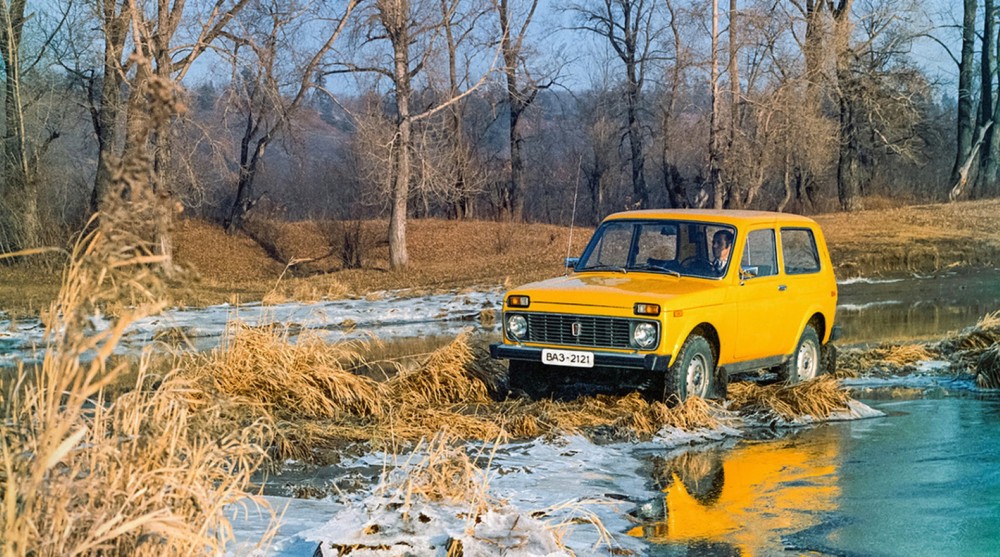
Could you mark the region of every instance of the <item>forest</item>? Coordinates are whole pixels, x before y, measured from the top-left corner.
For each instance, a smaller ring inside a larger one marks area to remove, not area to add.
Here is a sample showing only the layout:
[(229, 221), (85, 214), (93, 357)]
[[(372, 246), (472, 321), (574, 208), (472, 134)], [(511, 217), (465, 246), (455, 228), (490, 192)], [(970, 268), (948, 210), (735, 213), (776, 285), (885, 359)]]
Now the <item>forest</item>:
[(385, 0), (5, 0), (0, 3), (0, 43), (4, 106), (0, 209), (0, 251), (10, 253), (61, 244), (98, 214), (145, 198), (155, 208), (146, 222), (161, 251), (169, 255), (171, 221), (197, 217), (254, 236), (255, 222), (278, 219), (384, 220), (392, 268), (407, 267), (406, 222), (414, 218), (480, 219), (592, 225), (614, 210), (661, 207), (747, 208), (805, 213), (858, 210), (885, 197), (905, 203), (998, 197), (1000, 138), (993, 125), (1000, 111), (995, 0), (964, 0), (961, 6), (904, 0)]

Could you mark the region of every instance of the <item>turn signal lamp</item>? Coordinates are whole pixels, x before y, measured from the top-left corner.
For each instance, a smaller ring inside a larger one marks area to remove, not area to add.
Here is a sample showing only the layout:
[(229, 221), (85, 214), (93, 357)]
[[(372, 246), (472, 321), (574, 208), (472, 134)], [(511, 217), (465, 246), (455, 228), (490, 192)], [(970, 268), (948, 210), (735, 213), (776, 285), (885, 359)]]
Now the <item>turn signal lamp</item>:
[(530, 298), (528, 296), (520, 295), (512, 295), (507, 298), (507, 303), (509, 307), (525, 308), (529, 306), (530, 302)]
[(634, 313), (637, 315), (641, 315), (656, 316), (660, 314), (661, 310), (660, 305), (656, 304), (640, 303), (636, 303), (634, 306)]

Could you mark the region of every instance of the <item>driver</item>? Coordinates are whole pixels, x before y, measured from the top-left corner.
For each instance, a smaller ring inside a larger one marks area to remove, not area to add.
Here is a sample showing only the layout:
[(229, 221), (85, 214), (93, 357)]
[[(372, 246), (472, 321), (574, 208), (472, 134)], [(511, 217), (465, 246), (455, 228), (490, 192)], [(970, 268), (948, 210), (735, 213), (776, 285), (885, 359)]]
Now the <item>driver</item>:
[(712, 244), (712, 250), (713, 260), (711, 264), (713, 271), (720, 275), (724, 272), (730, 256), (733, 240), (733, 233), (728, 230), (719, 230), (714, 234)]

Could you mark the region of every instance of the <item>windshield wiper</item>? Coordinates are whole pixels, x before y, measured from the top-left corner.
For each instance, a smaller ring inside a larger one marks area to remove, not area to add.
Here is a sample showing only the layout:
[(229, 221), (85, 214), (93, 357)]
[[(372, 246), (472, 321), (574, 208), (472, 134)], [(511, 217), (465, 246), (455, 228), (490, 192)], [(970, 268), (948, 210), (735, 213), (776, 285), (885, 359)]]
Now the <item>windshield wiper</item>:
[(627, 269), (621, 266), (611, 265), (596, 265), (594, 266), (589, 266), (581, 269), (579, 268), (576, 270), (581, 271), (605, 271), (609, 270), (614, 271), (618, 271), (624, 274), (627, 274)]
[(678, 278), (682, 276), (678, 271), (661, 266), (653, 264), (643, 264), (639, 265), (636, 265), (631, 268), (634, 270), (651, 270), (660, 271), (674, 276)]

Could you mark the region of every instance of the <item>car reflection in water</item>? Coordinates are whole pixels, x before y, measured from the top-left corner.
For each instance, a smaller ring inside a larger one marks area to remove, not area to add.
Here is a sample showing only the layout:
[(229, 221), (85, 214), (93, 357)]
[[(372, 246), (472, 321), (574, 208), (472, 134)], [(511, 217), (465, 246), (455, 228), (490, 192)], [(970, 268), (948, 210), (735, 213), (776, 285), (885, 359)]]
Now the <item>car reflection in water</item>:
[(730, 450), (716, 447), (705, 450), (692, 450), (674, 458), (651, 457), (654, 482), (664, 491), (664, 497), (640, 506), (636, 513), (642, 524), (628, 533), (657, 544), (665, 544), (665, 555), (768, 555), (783, 551), (782, 537), (819, 525), (827, 512), (835, 510), (839, 493), (837, 470), (840, 436), (831, 429), (826, 432), (812, 431), (806, 441), (790, 438), (766, 441), (743, 441)]

